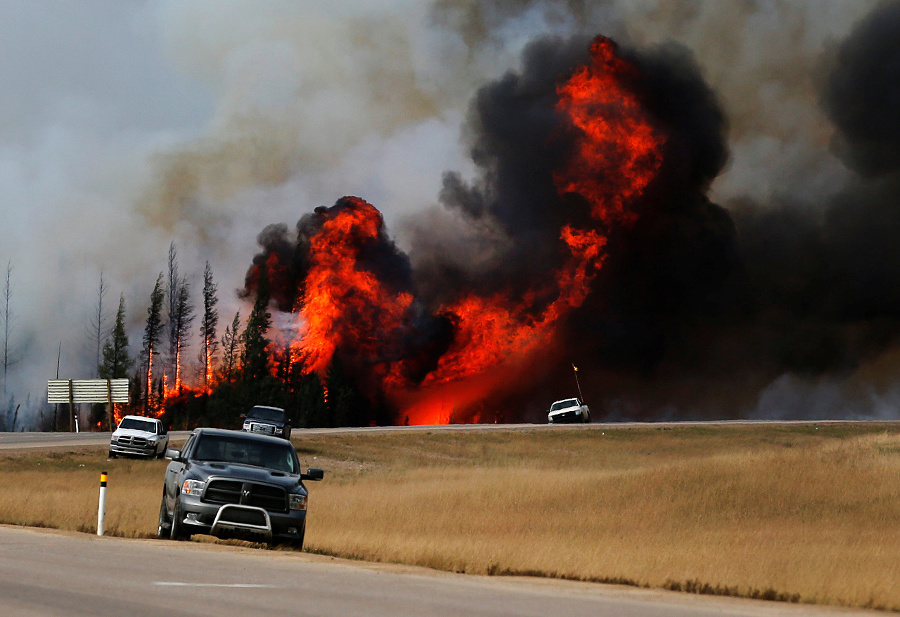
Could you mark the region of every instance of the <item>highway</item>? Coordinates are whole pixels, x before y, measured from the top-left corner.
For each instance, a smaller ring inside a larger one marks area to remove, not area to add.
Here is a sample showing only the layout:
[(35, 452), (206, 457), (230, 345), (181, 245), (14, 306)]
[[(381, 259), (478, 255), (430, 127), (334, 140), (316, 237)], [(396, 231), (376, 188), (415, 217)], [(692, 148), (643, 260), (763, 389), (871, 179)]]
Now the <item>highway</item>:
[[(796, 425), (801, 424), (815, 425), (846, 424), (856, 422), (840, 420), (812, 421), (727, 420), (723, 421), (647, 422), (592, 423), (588, 424), (558, 424), (554, 425), (525, 423), (509, 424), (468, 424), (366, 427), (362, 428), (293, 428), (292, 439), (300, 438), (305, 434), (378, 433), (445, 430), (459, 431), (528, 430), (609, 430), (650, 427), (718, 426), (768, 424)], [(79, 433), (61, 432), (0, 432), (0, 450), (9, 449), (20, 449), (109, 445), (110, 432), (83, 432)], [(178, 442), (186, 439), (191, 431), (170, 431), (170, 440)], [(871, 421), (867, 424), (878, 424), (888, 426), (898, 426), (898, 421)]]
[(138, 540), (0, 526), (0, 615), (7, 617), (119, 617), (216, 615), (220, 617), (245, 617), (249, 615), (270, 615), (332, 617), (554, 617), (701, 617), (724, 616), (747, 617), (819, 617), (880, 614), (874, 612), (702, 596), (625, 587), (540, 579), (466, 576), (408, 567), (350, 562), (317, 555), (194, 542), (178, 543), (166, 540)]

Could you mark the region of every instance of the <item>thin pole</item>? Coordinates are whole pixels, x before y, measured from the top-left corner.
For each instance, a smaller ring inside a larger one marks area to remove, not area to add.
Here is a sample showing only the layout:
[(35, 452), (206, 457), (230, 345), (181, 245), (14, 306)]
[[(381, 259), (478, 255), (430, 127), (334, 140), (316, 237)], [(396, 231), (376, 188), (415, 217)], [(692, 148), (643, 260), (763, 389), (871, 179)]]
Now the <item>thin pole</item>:
[(107, 485), (107, 471), (101, 471), (98, 514), (97, 536), (104, 536), (105, 508)]
[(578, 368), (573, 363), (572, 365), (575, 377), (577, 387), (579, 394), (579, 398), (583, 404), (585, 402), (584, 399), (580, 386), (580, 384), (578, 378)]

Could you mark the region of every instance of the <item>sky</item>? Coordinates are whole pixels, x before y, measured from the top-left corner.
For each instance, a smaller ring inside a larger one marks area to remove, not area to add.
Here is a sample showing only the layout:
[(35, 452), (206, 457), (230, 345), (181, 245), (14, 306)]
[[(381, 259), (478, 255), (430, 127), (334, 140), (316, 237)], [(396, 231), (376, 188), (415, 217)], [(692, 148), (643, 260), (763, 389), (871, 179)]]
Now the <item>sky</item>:
[[(10, 347), (13, 360), (5, 387), (17, 402), (43, 400), (50, 378), (91, 378), (97, 362), (88, 333), (102, 275), (109, 292), (104, 301), (111, 322), (120, 293), (125, 298), (132, 351), (138, 353), (151, 289), (174, 241), (181, 271), (188, 276), (199, 299), (204, 263), (209, 262), (219, 288), (221, 323), (246, 306), (238, 296), (261, 230), (271, 222), (293, 226), (304, 213), (354, 194), (379, 207), (398, 245), (407, 248), (414, 239), (412, 219), (431, 216), (445, 229), (464, 225), (439, 204), (443, 178), (448, 169), (467, 179), (478, 173), (470, 156), (465, 122), (473, 95), (483, 85), (521, 68), (523, 48), (539, 37), (604, 34), (638, 51), (674, 43), (690, 51), (728, 120), (728, 163), (709, 185), (708, 198), (731, 212), (772, 209), (787, 204), (811, 217), (822, 212), (862, 174), (836, 147), (836, 127), (822, 101), (823, 85), (842, 43), (879, 4), (864, 0), (722, 1), (468, 1), (368, 0), (361, 2), (282, 1), (209, 3), (172, 1), (3, 2), (0, 38), (0, 260), (10, 268)], [(813, 382), (795, 388), (796, 377), (785, 372), (760, 393), (756, 414), (777, 416), (778, 401), (832, 396), (837, 384)]]

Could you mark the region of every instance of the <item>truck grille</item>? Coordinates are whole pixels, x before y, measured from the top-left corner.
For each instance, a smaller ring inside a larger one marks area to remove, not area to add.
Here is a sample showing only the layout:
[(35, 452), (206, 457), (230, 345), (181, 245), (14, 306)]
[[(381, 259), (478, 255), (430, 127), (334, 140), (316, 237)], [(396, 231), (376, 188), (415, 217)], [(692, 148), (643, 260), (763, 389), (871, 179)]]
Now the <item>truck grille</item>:
[(149, 444), (148, 440), (142, 437), (128, 436), (122, 436), (117, 439), (118, 445), (123, 446), (128, 446), (138, 448), (146, 448)]
[(238, 504), (259, 507), (272, 512), (284, 512), (288, 511), (286, 491), (279, 487), (256, 483), (222, 479), (210, 481), (202, 498), (204, 502), (219, 504)]
[(251, 423), (249, 432), (261, 434), (274, 435), (275, 429), (274, 425), (267, 424)]

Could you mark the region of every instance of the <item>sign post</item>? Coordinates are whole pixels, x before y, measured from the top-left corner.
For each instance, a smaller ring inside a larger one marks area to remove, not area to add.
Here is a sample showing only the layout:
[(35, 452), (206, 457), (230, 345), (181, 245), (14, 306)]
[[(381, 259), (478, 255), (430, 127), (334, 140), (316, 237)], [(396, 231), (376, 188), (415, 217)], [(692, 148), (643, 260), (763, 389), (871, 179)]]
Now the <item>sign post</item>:
[(129, 397), (128, 378), (108, 380), (103, 379), (69, 380), (60, 379), (48, 381), (48, 403), (68, 403), (70, 410), (70, 432), (75, 431), (74, 420), (74, 403), (107, 403), (110, 420), (110, 430), (113, 430), (112, 403), (129, 403)]

